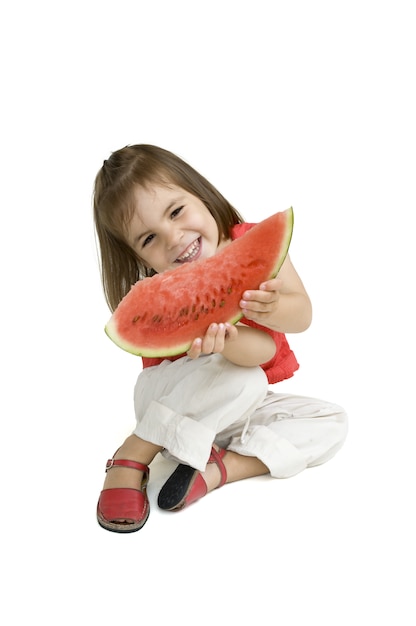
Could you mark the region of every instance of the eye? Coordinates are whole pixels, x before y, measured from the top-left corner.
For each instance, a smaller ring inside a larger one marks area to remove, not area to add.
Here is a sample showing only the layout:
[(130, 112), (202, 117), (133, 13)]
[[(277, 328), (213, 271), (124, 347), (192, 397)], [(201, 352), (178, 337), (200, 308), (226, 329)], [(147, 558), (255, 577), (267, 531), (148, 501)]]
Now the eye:
[(179, 207), (173, 210), (171, 214), (171, 218), (174, 218), (178, 216), (184, 207), (182, 206)]
[(142, 244), (142, 248), (143, 248), (150, 243), (153, 239), (155, 235), (151, 234), (152, 235), (148, 235), (144, 240)]

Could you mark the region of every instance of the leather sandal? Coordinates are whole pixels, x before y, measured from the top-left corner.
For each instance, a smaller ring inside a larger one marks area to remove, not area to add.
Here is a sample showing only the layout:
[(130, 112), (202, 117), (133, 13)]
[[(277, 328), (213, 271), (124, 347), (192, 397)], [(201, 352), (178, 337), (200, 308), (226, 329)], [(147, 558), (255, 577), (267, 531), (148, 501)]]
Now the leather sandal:
[(131, 460), (117, 459), (114, 458), (107, 461), (106, 468), (106, 472), (116, 466), (124, 467), (137, 470), (143, 472), (143, 479), (141, 485), (141, 490), (130, 488), (111, 488), (102, 490), (100, 496), (97, 507), (97, 521), (104, 528), (111, 531), (123, 533), (133, 532), (141, 529), (147, 520), (150, 512), (149, 501), (147, 495), (147, 486), (149, 478), (149, 467), (145, 465)]
[[(158, 507), (164, 510), (175, 511), (180, 510), (194, 502), (207, 494), (207, 486), (199, 471), (187, 465), (179, 464), (163, 486), (158, 497)], [(217, 487), (218, 488), (224, 485), (227, 479), (227, 473), (222, 459), (228, 450), (212, 448), (208, 463), (216, 463), (220, 472), (220, 482)]]

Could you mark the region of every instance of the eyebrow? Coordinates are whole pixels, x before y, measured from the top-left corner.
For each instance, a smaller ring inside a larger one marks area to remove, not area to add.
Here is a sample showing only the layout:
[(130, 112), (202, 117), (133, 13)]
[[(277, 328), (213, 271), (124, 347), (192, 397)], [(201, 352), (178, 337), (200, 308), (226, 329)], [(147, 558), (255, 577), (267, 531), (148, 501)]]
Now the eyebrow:
[[(167, 206), (163, 212), (162, 217), (163, 217), (176, 205), (182, 201), (182, 200), (181, 196), (171, 201)], [(138, 244), (141, 239), (149, 234), (153, 233), (152, 232), (151, 230), (148, 230), (141, 233), (140, 233), (135, 237), (133, 241), (133, 245), (134, 245)]]

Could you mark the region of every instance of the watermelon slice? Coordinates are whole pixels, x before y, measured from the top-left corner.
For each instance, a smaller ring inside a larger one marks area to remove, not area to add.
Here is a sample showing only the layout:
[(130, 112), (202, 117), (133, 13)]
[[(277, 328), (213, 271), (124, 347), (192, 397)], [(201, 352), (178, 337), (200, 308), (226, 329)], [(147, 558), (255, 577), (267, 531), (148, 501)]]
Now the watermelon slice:
[(276, 276), (287, 254), (291, 239), (293, 226), (293, 210), (291, 209), (277, 213), (257, 224), (214, 256), (193, 262), (137, 282), (122, 300), (105, 327), (105, 331), (112, 341), (121, 348), (133, 354), (148, 357), (172, 356), (186, 352), (195, 338), (203, 336), (211, 323), (229, 322), (235, 324), (243, 316), (239, 304), (244, 290), (257, 289), (261, 282)]

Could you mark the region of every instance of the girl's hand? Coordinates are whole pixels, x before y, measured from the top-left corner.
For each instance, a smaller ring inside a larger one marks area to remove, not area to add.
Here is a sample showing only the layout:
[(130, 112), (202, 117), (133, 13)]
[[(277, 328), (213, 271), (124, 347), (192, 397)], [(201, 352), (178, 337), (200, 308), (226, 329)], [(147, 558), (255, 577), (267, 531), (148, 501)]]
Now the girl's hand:
[(188, 356), (193, 359), (198, 358), (201, 354), (221, 353), (224, 349), (225, 343), (236, 339), (238, 335), (238, 330), (236, 326), (226, 323), (221, 323), (219, 324), (211, 324), (204, 337), (195, 339), (187, 353)]
[(239, 304), (245, 317), (262, 325), (266, 326), (276, 321), (280, 295), (280, 291), (283, 285), (283, 281), (279, 278), (274, 278), (265, 282), (260, 285), (258, 290), (247, 290), (242, 294), (242, 298)]

